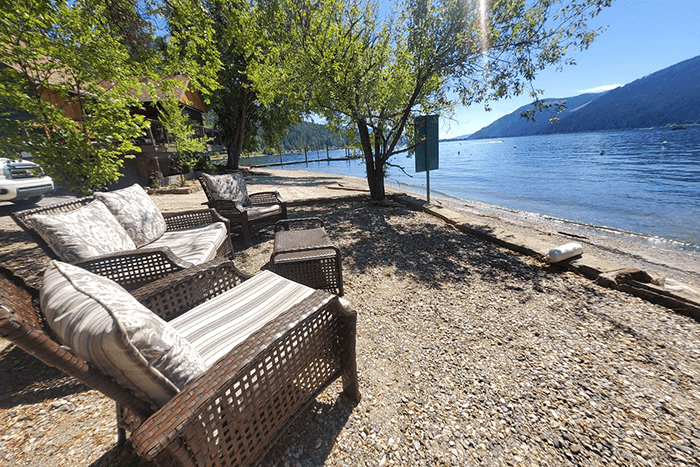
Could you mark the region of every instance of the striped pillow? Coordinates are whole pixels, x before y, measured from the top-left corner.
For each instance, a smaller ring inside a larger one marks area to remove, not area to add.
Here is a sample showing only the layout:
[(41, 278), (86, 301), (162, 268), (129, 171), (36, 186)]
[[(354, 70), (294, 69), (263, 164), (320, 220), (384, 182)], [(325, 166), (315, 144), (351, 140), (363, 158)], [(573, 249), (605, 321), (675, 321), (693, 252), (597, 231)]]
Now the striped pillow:
[(138, 183), (129, 187), (109, 192), (95, 192), (93, 197), (103, 202), (114, 216), (124, 228), (137, 247), (147, 245), (161, 237), (167, 228), (165, 221), (160, 211), (142, 187)]
[(206, 369), (204, 361), (191, 344), (186, 340), (171, 326), (146, 308), (121, 287), (109, 279), (96, 275), (75, 266), (55, 261), (45, 271), (40, 298), (42, 312), (49, 326), (63, 345), (70, 347), (76, 355), (94, 365), (122, 386), (129, 389), (137, 396), (157, 407), (161, 406), (192, 380)]

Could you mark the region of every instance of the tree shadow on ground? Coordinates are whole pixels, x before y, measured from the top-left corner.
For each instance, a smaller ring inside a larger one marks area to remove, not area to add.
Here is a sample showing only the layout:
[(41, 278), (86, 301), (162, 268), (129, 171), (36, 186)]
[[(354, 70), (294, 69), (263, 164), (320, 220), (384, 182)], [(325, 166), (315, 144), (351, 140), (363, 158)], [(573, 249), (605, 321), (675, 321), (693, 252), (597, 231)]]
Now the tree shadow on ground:
[[(320, 402), (317, 398), (305, 409), (282, 435), (279, 441), (273, 445), (268, 453), (258, 465), (267, 466), (280, 465), (283, 459), (289, 461), (292, 466), (295, 461), (303, 461), (304, 467), (312, 467), (323, 466), (326, 462), (340, 433), (345, 426), (356, 406), (345, 397), (340, 394), (334, 401)], [(331, 389), (331, 393), (335, 390)]]
[(13, 345), (9, 345), (6, 349), (0, 352), (0, 373), (4, 376), (0, 381), (0, 408), (9, 408), (27, 404), (36, 404), (47, 400), (59, 398), (72, 394), (89, 390), (89, 388), (73, 378), (54, 368), (48, 366)]
[(152, 462), (146, 461), (137, 456), (131, 444), (127, 441), (126, 445), (120, 446), (116, 444), (102, 456), (88, 466), (90, 467), (153, 467), (156, 465)]
[(539, 280), (546, 272), (540, 268), (533, 268), (511, 252), (482, 239), (461, 232), (442, 221), (425, 222), (425, 216), (403, 205), (397, 205), (387, 208), (370, 203), (356, 202), (346, 202), (332, 205), (297, 208), (289, 217), (315, 216), (323, 219), (330, 237), (338, 242), (344, 259), (344, 267), (351, 268), (357, 274), (371, 274), (375, 267), (393, 267), (397, 274), (404, 274), (429, 287), (438, 287), (448, 282), (457, 283), (476, 278), (491, 282), (506, 281), (515, 276), (529, 278), (537, 288)]

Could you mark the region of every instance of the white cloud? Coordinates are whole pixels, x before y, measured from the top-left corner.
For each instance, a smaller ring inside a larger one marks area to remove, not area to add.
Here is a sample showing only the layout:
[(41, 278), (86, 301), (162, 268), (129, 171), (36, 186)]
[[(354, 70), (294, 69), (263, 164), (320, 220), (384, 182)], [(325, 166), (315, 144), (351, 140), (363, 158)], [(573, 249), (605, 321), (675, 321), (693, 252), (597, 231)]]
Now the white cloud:
[(613, 84), (611, 85), (604, 85), (579, 91), (581, 94), (588, 93), (596, 93), (608, 91), (623, 86), (622, 84)]

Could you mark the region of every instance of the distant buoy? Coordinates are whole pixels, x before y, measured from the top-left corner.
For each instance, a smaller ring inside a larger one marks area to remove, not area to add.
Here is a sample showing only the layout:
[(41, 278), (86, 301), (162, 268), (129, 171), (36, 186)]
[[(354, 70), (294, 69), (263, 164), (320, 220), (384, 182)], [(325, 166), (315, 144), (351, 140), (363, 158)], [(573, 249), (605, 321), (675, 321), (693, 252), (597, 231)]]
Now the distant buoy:
[(599, 153), (599, 155), (603, 155), (605, 154), (605, 150), (601, 150)]
[(574, 257), (582, 255), (582, 248), (581, 244), (575, 242), (571, 242), (560, 246), (549, 251), (549, 253), (545, 256), (545, 260), (549, 263), (554, 263), (558, 262)]

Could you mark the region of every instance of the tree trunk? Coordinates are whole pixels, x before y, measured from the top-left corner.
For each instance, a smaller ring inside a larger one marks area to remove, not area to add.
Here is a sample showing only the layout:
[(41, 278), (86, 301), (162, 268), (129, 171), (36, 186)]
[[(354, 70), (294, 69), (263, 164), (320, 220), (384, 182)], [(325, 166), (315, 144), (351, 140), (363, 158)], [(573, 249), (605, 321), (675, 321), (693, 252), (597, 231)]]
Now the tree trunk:
[(227, 156), (228, 156), (226, 168), (228, 170), (238, 170), (240, 161), (241, 151), (240, 147), (235, 140), (227, 146)]
[[(240, 158), (245, 139), (246, 122), (247, 114), (247, 107), (244, 105), (240, 105), (240, 112), (235, 123), (235, 129), (232, 130), (233, 136), (231, 141), (227, 146), (227, 151), (228, 159), (226, 167), (227, 170), (238, 170), (239, 168)], [(247, 97), (246, 92), (243, 98)]]
[(384, 181), (384, 177), (383, 170), (377, 170), (376, 168), (372, 171), (370, 176), (369, 164), (368, 167), (368, 183), (372, 200), (380, 201), (384, 200), (386, 196)]
[(381, 201), (385, 199), (386, 195), (384, 183), (384, 166), (379, 154), (374, 155), (372, 147), (370, 135), (367, 126), (362, 121), (357, 121), (358, 130), (360, 136), (360, 140), (365, 160), (367, 172), (367, 177), (371, 198), (377, 201)]

